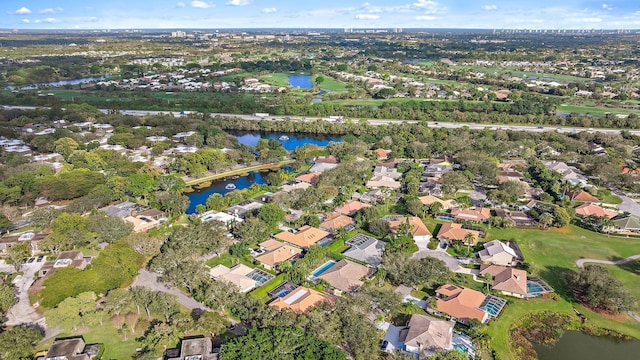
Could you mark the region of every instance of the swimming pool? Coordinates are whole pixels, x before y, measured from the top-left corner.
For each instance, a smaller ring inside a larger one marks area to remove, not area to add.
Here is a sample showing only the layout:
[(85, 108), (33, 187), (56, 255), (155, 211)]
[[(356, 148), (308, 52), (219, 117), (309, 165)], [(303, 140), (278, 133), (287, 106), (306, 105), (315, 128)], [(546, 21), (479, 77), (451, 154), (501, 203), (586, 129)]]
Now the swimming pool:
[(539, 293), (544, 292), (544, 289), (537, 283), (528, 281), (527, 284), (527, 293), (530, 294), (535, 293)]
[(456, 345), (455, 344), (454, 349), (461, 352), (466, 353), (468, 352), (468, 349), (464, 346), (460, 345)]
[(492, 303), (489, 303), (485, 305), (485, 309), (488, 313), (494, 317), (496, 317), (499, 313), (501, 308), (498, 306)]
[(330, 260), (312, 272), (312, 277), (316, 278), (320, 276), (329, 269), (334, 266), (336, 262), (332, 260)]

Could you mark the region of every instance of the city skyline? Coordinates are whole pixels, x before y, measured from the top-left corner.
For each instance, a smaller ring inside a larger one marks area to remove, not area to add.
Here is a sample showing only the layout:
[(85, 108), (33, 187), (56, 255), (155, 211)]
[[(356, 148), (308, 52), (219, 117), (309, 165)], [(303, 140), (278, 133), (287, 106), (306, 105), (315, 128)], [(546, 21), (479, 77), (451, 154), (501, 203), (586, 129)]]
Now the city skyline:
[(505, 28), (531, 29), (640, 29), (640, 3), (627, 0), (593, 1), (570, 0), (561, 2), (544, 0), (534, 1), (456, 1), (413, 0), (347, 1), (327, 0), (320, 5), (316, 3), (295, 3), (291, 1), (279, 0), (150, 1), (142, 0), (135, 2), (116, 0), (101, 4), (76, 1), (27, 0), (0, 4), (0, 13), (6, 14), (0, 21), (0, 28), (9, 29), (142, 29), (165, 28), (202, 28), (213, 29), (236, 28), (458, 28), (478, 29)]

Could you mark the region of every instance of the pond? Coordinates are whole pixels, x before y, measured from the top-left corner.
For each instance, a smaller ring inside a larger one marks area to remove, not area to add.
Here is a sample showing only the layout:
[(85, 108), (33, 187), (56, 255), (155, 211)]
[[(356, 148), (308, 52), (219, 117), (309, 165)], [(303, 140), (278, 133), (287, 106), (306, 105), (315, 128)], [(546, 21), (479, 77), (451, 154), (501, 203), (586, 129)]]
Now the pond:
[(293, 88), (310, 89), (314, 86), (313, 85), (310, 75), (292, 75), (288, 77), (288, 81), (289, 83)]
[(274, 139), (280, 141), (285, 149), (289, 151), (294, 150), (298, 147), (308, 144), (313, 144), (319, 146), (327, 146), (331, 141), (336, 142), (342, 141), (340, 137), (335, 137), (315, 134), (291, 133), (259, 132), (233, 131), (226, 131), (231, 135), (235, 136), (240, 144), (251, 146), (256, 146), (258, 142), (261, 138), (268, 139)]
[(635, 359), (639, 358), (640, 350), (640, 341), (636, 340), (623, 341), (609, 337), (598, 337), (588, 335), (582, 332), (574, 331), (567, 331), (554, 347), (537, 346), (533, 346), (537, 352), (539, 360), (590, 360), (613, 359)]
[(192, 214), (196, 212), (196, 206), (199, 204), (204, 204), (209, 196), (215, 193), (218, 193), (223, 195), (235, 189), (226, 189), (227, 184), (233, 184), (237, 190), (240, 190), (248, 188), (254, 184), (265, 184), (267, 183), (264, 177), (267, 173), (251, 172), (248, 175), (242, 176), (235, 179), (221, 179), (212, 181), (211, 186), (205, 189), (195, 189), (195, 191), (190, 193), (184, 193), (189, 198), (190, 202), (189, 206), (186, 212), (188, 214)]
[[(60, 87), (66, 85), (76, 85), (95, 81), (99, 81), (104, 80), (110, 76), (103, 76), (101, 77), (93, 77), (77, 79), (69, 80), (64, 80), (52, 82), (44, 83), (39, 83), (19, 88), (22, 90), (33, 90), (44, 87)], [(13, 86), (8, 86), (7, 89), (11, 90), (15, 90), (17, 88)]]

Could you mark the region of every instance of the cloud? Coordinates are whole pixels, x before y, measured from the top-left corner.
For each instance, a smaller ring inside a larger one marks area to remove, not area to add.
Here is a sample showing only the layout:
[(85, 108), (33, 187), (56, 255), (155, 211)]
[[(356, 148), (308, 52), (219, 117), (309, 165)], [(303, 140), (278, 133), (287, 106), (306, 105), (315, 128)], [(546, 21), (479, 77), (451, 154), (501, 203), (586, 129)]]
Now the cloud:
[(481, 7), (483, 8), (482, 9), (486, 11), (490, 11), (498, 9), (496, 5), (485, 5)]
[(59, 21), (59, 20), (55, 18), (51, 18), (52, 17), (48, 18), (42, 19), (37, 19), (33, 22), (36, 23), (46, 23), (51, 24), (60, 22)]
[(270, 13), (274, 13), (277, 12), (277, 8), (273, 7), (269, 8), (266, 8), (262, 9), (262, 13), (266, 13), (266, 14)]
[(246, 6), (250, 4), (251, 2), (251, 0), (231, 0), (227, 2), (227, 5), (238, 6)]
[(419, 21), (431, 21), (436, 19), (436, 17), (434, 16), (430, 16), (426, 15), (428, 16), (416, 16), (415, 19)]
[(183, 2), (178, 2), (176, 5), (177, 7), (182, 8), (186, 7), (186, 4)]
[(593, 23), (598, 23), (602, 21), (602, 19), (601, 18), (593, 17), (589, 17), (580, 19), (582, 22)]
[(21, 22), (27, 24), (31, 23), (30, 22), (30, 20), (28, 19), (22, 19)]
[(355, 17), (356, 19), (361, 20), (374, 20), (379, 19), (380, 16), (379, 15), (369, 14), (357, 14)]
[(44, 9), (39, 12), (41, 14), (53, 14), (63, 12), (63, 9), (58, 7), (59, 8), (48, 8)]
[(14, 14), (21, 15), (31, 14), (32, 12), (29, 8), (23, 7), (22, 7), (18, 9), (14, 12)]
[(613, 7), (612, 6), (605, 3), (602, 4), (602, 9), (611, 11), (612, 9), (613, 11)]
[(190, 3), (191, 7), (196, 8), (206, 9), (208, 8), (215, 7), (215, 4), (209, 3), (203, 2), (205, 1), (201, 1), (195, 0), (197, 1), (193, 1)]

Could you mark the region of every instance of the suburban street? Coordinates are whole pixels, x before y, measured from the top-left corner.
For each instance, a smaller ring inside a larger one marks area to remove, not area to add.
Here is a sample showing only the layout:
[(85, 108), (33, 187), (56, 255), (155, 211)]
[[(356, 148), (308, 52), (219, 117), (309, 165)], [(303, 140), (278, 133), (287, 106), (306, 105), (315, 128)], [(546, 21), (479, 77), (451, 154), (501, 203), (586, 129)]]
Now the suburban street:
[(208, 311), (212, 310), (203, 304), (198, 302), (177, 289), (167, 287), (164, 283), (160, 282), (158, 274), (153, 273), (143, 268), (130, 287), (145, 287), (152, 290), (169, 294), (176, 296), (179, 303), (185, 307), (192, 311), (198, 309)]
[[(556, 131), (560, 133), (572, 133), (584, 131), (615, 134), (621, 131), (617, 129), (590, 128), (547, 126), (517, 125), (491, 124), (465, 123), (438, 122), (427, 122), (428, 126), (432, 128), (462, 128), (466, 126), (474, 130), (479, 130), (488, 129), (495, 130), (499, 129), (508, 130), (533, 132)], [(303, 122), (309, 122), (323, 119), (322, 118), (293, 116), (294, 115), (278, 116), (271, 115), (267, 117), (255, 116), (248, 114), (210, 113), (210, 116), (234, 117), (245, 120), (258, 121), (264, 120), (271, 121), (282, 121), (288, 118), (292, 121)], [(120, 114), (134, 116), (141, 116), (165, 114), (169, 114), (178, 117), (196, 113), (191, 111), (158, 111), (136, 110), (120, 110)], [(377, 126), (403, 122), (410, 123), (416, 123), (419, 121), (411, 120), (387, 119), (368, 119), (367, 123), (373, 126)], [(27, 110), (46, 109), (46, 107), (1, 105), (4, 109)], [(631, 134), (640, 136), (640, 130), (629, 130)], [(111, 111), (108, 109), (99, 109), (102, 113), (107, 114)]]
[(14, 306), (10, 308), (6, 315), (8, 320), (7, 320), (6, 325), (13, 326), (24, 324), (29, 324), (39, 322), (44, 319), (42, 315), (36, 312), (35, 308), (31, 304), (29, 298), (28, 290), (34, 281), (34, 276), (40, 269), (45, 261), (32, 263), (25, 263), (22, 267), (23, 275), (18, 277), (13, 281), (18, 293), (19, 301)]

